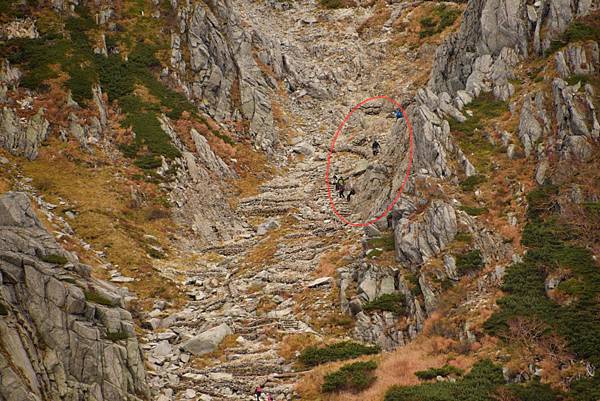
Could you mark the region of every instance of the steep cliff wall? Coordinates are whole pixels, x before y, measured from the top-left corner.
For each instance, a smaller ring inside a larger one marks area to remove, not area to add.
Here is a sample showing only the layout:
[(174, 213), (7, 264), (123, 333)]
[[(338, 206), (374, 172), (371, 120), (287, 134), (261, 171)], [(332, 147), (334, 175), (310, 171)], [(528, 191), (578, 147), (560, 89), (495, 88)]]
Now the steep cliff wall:
[(69, 400), (117, 401), (147, 399), (149, 394), (146, 382), (143, 356), (137, 340), (131, 315), (123, 306), (123, 297), (116, 287), (90, 277), (90, 267), (78, 262), (76, 257), (59, 246), (38, 220), (25, 193), (8, 192), (0, 197), (0, 335), (0, 399), (8, 401)]

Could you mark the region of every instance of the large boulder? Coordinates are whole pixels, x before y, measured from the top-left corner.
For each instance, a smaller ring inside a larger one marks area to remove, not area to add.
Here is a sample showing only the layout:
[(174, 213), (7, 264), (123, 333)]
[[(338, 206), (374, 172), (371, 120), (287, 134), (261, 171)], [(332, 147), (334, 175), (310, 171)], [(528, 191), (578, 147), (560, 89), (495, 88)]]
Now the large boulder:
[(413, 268), (420, 265), (428, 259), (441, 253), (449, 243), (453, 240), (456, 235), (458, 226), (456, 213), (453, 207), (449, 204), (439, 200), (435, 200), (430, 206), (421, 218), (417, 221), (412, 221), (407, 218), (401, 219), (398, 223), (395, 230), (396, 255), (398, 260)]
[(183, 343), (180, 347), (183, 350), (198, 356), (215, 351), (219, 345), (224, 339), (227, 336), (232, 334), (233, 332), (227, 324), (224, 323), (212, 328), (198, 335)]

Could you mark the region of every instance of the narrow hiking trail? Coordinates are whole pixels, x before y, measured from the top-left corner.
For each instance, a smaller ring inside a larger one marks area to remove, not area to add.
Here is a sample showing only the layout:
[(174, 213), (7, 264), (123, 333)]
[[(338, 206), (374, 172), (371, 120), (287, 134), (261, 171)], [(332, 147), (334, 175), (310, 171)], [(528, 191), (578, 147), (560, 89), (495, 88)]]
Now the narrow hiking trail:
[[(313, 74), (331, 74), (335, 85), (328, 88), (315, 87), (311, 97), (303, 90), (272, 100), (280, 104), (285, 113), (280, 131), (291, 133), (283, 142), (275, 158), (282, 172), (259, 186), (257, 195), (237, 200), (237, 214), (258, 230), (228, 242), (198, 249), (182, 251), (177, 261), (165, 261), (161, 269), (164, 276), (181, 283), (185, 291), (193, 300), (177, 313), (168, 315), (159, 308), (154, 311), (156, 317), (169, 322), (168, 329), (147, 334), (145, 346), (150, 364), (150, 383), (157, 390), (179, 399), (249, 400), (256, 385), (260, 384), (269, 389), (277, 400), (291, 399), (298, 373), (292, 370), (295, 354), (282, 356), (286, 336), (311, 333), (323, 338), (347, 338), (353, 325), (341, 313), (335, 283), (335, 268), (354, 264), (363, 250), (361, 244), (363, 229), (345, 225), (330, 208), (325, 177), (327, 157), (335, 131), (351, 108), (367, 97), (385, 94), (388, 87), (401, 88), (404, 81), (389, 82), (390, 74), (385, 62), (389, 37), (364, 42), (355, 30), (366, 17), (360, 13), (342, 11), (324, 14), (313, 2), (303, 2), (292, 11), (279, 10), (263, 2), (235, 1), (243, 20), (255, 28), (273, 33), (311, 68)], [(350, 177), (365, 171), (374, 159), (371, 153), (371, 138), (377, 137), (382, 147), (393, 146), (385, 139), (394, 122), (391, 105), (380, 104), (357, 111), (346, 125), (337, 143), (330, 173)], [(193, 357), (168, 342), (175, 336), (187, 338), (224, 323), (231, 330), (218, 350), (208, 355)], [(361, 221), (359, 205), (338, 198), (332, 186), (337, 211), (349, 221)], [(324, 267), (328, 257), (334, 260), (333, 266)]]

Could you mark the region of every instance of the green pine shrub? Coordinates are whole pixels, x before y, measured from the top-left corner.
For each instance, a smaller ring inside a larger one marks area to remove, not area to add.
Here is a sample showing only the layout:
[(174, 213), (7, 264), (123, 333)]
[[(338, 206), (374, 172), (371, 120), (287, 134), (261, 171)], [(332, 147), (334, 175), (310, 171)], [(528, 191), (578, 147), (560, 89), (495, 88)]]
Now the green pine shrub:
[(458, 273), (462, 275), (479, 270), (484, 266), (483, 260), (481, 254), (479, 250), (472, 250), (462, 254), (456, 255), (456, 265)]
[(422, 371), (418, 371), (414, 374), (421, 380), (429, 380), (434, 379), (439, 376), (444, 377), (451, 376), (460, 376), (464, 374), (464, 370), (448, 364), (447, 364), (440, 368), (432, 368)]
[(308, 347), (302, 351), (299, 357), (300, 362), (306, 366), (311, 367), (330, 362), (341, 360), (352, 359), (364, 355), (372, 355), (380, 352), (380, 348), (376, 346), (368, 346), (352, 342), (338, 342), (321, 348), (314, 346)]
[(399, 293), (392, 293), (390, 294), (384, 294), (373, 300), (365, 304), (362, 308), (366, 311), (388, 311), (398, 315), (403, 314), (405, 310), (404, 301), (404, 297)]
[(68, 260), (65, 256), (54, 254), (50, 254), (48, 255), (42, 256), (41, 259), (42, 260), (47, 263), (59, 265), (65, 265), (68, 261)]
[(345, 365), (336, 371), (328, 374), (324, 378), (324, 382), (322, 386), (322, 392), (350, 391), (355, 392), (359, 392), (368, 388), (376, 379), (374, 372), (377, 366), (376, 361), (370, 361), (356, 362), (351, 364)]

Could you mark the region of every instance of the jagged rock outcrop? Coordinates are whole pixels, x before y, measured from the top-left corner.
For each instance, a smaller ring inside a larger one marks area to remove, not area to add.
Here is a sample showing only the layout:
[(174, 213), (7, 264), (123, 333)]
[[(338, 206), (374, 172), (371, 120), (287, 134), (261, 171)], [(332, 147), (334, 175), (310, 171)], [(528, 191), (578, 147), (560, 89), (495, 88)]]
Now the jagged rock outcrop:
[(543, 92), (536, 92), (525, 95), (523, 106), (521, 110), (518, 135), (522, 143), (526, 155), (528, 156), (538, 141), (550, 132), (550, 122), (547, 116), (544, 104), (544, 96)]
[(75, 400), (113, 401), (146, 399), (150, 396), (146, 384), (142, 353), (136, 339), (131, 314), (123, 308), (123, 299), (117, 288), (91, 277), (90, 267), (79, 263), (76, 256), (62, 249), (37, 219), (25, 194), (10, 192), (0, 197), (0, 299), (3, 315), (0, 321), (0, 399), (8, 401)]
[(24, 19), (17, 19), (4, 24), (0, 28), (0, 38), (10, 40), (10, 39), (21, 38), (31, 39), (38, 38), (39, 34), (36, 28), (35, 24), (35, 20), (30, 18)]
[[(354, 337), (361, 341), (378, 345), (383, 349), (388, 351), (396, 348), (415, 338), (418, 333), (423, 329), (423, 324), (428, 314), (434, 311), (437, 305), (437, 298), (432, 288), (431, 284), (423, 274), (419, 275), (416, 291), (411, 291), (411, 287), (400, 269), (390, 269), (362, 262), (356, 269), (344, 268), (338, 269), (338, 286), (340, 290), (340, 300), (343, 312), (352, 315), (356, 321), (356, 326), (353, 332)], [(400, 313), (385, 311), (364, 310), (363, 306), (367, 303), (376, 299), (386, 294), (399, 294), (401, 301)], [(356, 295), (350, 297), (348, 288), (352, 286), (356, 286), (357, 290)], [(417, 293), (422, 294), (422, 298), (416, 296)], [(421, 306), (424, 301), (425, 309)]]
[(31, 160), (35, 159), (38, 156), (39, 148), (47, 136), (48, 132), (49, 123), (44, 117), (44, 109), (40, 108), (36, 114), (28, 120), (19, 118), (13, 109), (5, 106), (0, 113), (0, 147), (4, 148), (14, 155), (23, 156)]
[(454, 238), (457, 232), (457, 217), (454, 208), (449, 204), (439, 200), (434, 200), (420, 219), (417, 221), (412, 221), (408, 218), (404, 218), (398, 221), (395, 230), (396, 257), (401, 262), (406, 264), (412, 269), (421, 264), (431, 257), (439, 254)]
[(500, 82), (493, 89), (496, 97), (506, 99), (511, 92), (510, 85), (506, 80), (510, 78), (510, 68), (516, 61), (516, 57), (526, 57), (531, 43), (535, 52), (539, 54), (550, 46), (550, 41), (566, 30), (569, 24), (575, 17), (586, 15), (593, 8), (592, 1), (583, 2), (555, 0), (537, 2), (533, 5), (528, 5), (522, 0), (470, 0), (466, 8), (460, 30), (454, 34), (450, 35), (437, 51), (428, 86), (438, 93), (447, 92), (452, 95), (467, 87), (469, 79), (478, 81), (482, 71), (492, 77), (500, 78)]
[(0, 71), (0, 83), (9, 87), (15, 87), (18, 83), (21, 77), (21, 71), (17, 68), (11, 66), (8, 60), (3, 60), (2, 65)]
[(600, 126), (592, 100), (593, 88), (588, 84), (584, 85), (584, 90), (580, 91), (581, 83), (570, 86), (560, 78), (555, 78), (552, 83), (552, 87), (558, 134), (557, 148), (561, 158), (587, 161), (592, 157), (593, 151), (591, 142), (597, 140), (600, 134)]
[(556, 68), (560, 75), (564, 79), (568, 78), (574, 75), (590, 75), (600, 71), (600, 52), (598, 42), (594, 41), (589, 41), (582, 44), (570, 44), (564, 49), (556, 52), (555, 57)]
[[(212, 0), (204, 4), (199, 3), (178, 7), (179, 32), (172, 32), (171, 43), (171, 63), (177, 78), (186, 86), (189, 97), (203, 103), (214, 117), (219, 120), (242, 117), (248, 124), (248, 128), (253, 135), (256, 146), (270, 153), (278, 142), (272, 114), (271, 97), (277, 83), (261, 69), (253, 54), (253, 35), (244, 29), (236, 10), (228, 0)], [(275, 65), (281, 66), (283, 58), (280, 53), (275, 55), (280, 59)], [(189, 53), (189, 60), (184, 57), (184, 53)]]

